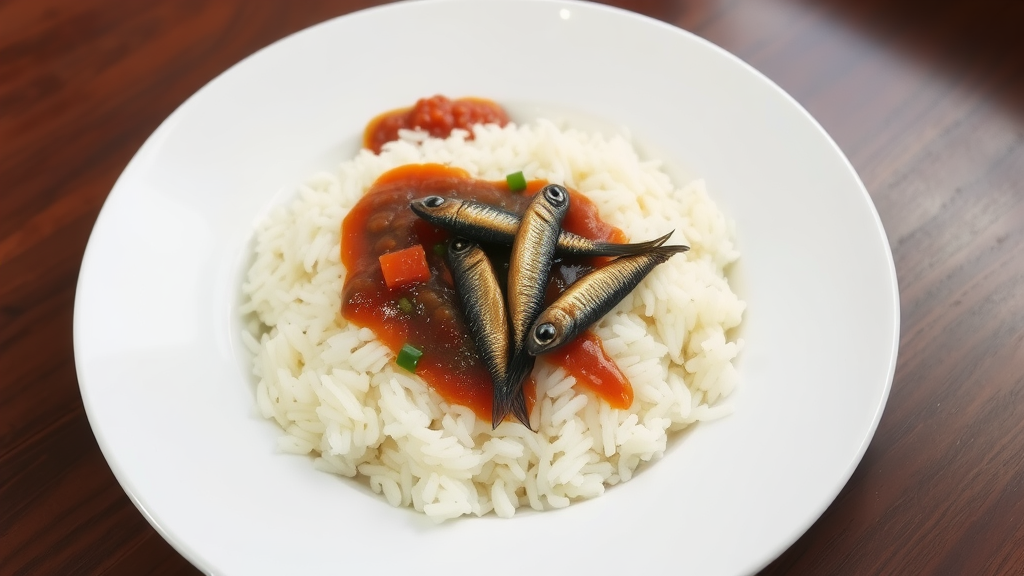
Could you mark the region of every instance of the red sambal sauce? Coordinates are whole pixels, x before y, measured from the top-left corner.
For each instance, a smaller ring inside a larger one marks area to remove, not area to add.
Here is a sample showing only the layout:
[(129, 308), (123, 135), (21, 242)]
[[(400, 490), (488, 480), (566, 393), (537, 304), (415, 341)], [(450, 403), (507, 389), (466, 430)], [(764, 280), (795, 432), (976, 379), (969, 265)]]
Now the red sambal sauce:
[(496, 124), (504, 127), (509, 121), (509, 117), (503, 108), (495, 102), (480, 98), (461, 98), (453, 100), (441, 95), (420, 99), (412, 108), (404, 108), (386, 112), (372, 119), (365, 129), (363, 140), (364, 147), (379, 154), (384, 144), (398, 139), (399, 129), (420, 129), (435, 137), (448, 137), (454, 129), (465, 129), (472, 135), (471, 126), (478, 124)]
[[(406, 342), (423, 351), (415, 372), (448, 402), (469, 407), (482, 419), (490, 421), (493, 391), (490, 375), (476, 353), (444, 255), (450, 234), (417, 217), (408, 206), (411, 200), (431, 195), (477, 200), (522, 214), (532, 195), (547, 183), (533, 180), (523, 193), (512, 193), (504, 181), (496, 182), (474, 179), (463, 170), (435, 164), (404, 165), (383, 174), (343, 220), (341, 258), (347, 272), (342, 295), (342, 314), (347, 320), (371, 329), (396, 354)], [(566, 348), (547, 355), (547, 360), (562, 367), (615, 408), (627, 408), (633, 402), (632, 386), (605, 352), (598, 338), (588, 332)], [(380, 255), (420, 244), (425, 249), (430, 279), (390, 289), (385, 284), (379, 261)], [(624, 233), (600, 220), (593, 202), (571, 190), (570, 209), (562, 225), (567, 230), (596, 240), (625, 241)], [(547, 292), (548, 304), (579, 276), (594, 268), (594, 259), (556, 258)], [(509, 250), (498, 248), (487, 252), (503, 286), (506, 273)], [(532, 382), (525, 387), (531, 407), (534, 401), (535, 391)]]

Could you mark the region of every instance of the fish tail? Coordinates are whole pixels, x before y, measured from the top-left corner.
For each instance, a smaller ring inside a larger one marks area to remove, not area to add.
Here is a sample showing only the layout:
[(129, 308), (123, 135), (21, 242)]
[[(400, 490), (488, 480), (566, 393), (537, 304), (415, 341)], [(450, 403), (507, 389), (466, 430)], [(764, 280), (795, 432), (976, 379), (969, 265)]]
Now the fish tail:
[(497, 428), (509, 413), (511, 409), (511, 404), (504, 399), (500, 397), (496, 389), (495, 392), (492, 403), (492, 430)]
[(653, 257), (660, 262), (664, 262), (676, 254), (687, 251), (691, 248), (686, 245), (670, 245), (668, 246), (659, 246), (652, 248), (650, 252)]
[(496, 428), (510, 412), (521, 422), (529, 428), (529, 416), (526, 408), (525, 399), (522, 387), (523, 383), (532, 370), (535, 361), (534, 357), (524, 352), (516, 353), (510, 362), (505, 380), (500, 385), (495, 387), (492, 405), (492, 429)]
[(674, 234), (674, 230), (660, 237), (650, 241), (635, 243), (624, 244), (601, 242), (595, 244), (596, 251), (603, 255), (612, 256), (630, 255), (645, 252), (661, 246)]
[(530, 416), (527, 408), (524, 389), (520, 387), (519, 393), (514, 395), (511, 410), (512, 414), (525, 426), (533, 432), (530, 422)]

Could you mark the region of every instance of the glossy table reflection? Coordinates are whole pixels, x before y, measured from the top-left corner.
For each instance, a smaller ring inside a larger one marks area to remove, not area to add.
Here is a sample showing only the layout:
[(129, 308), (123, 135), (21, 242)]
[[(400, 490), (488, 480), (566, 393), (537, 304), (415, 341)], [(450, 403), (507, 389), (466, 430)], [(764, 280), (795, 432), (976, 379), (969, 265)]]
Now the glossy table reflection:
[[(868, 187), (890, 238), (901, 290), (902, 326), (899, 362), (888, 405), (872, 443), (849, 483), (819, 520), (762, 574), (1024, 574), (1024, 290), (1024, 50), (1024, 4), (1012, 2), (709, 0), (662, 2), (635, 0), (615, 4), (685, 28), (729, 50), (765, 73), (811, 112), (844, 150)], [(116, 483), (91, 434), (78, 390), (71, 337), (75, 282), (90, 229), (117, 176), (150, 133), (193, 92), (240, 59), (283, 36), (326, 19), (379, 3), (367, 1), (126, 3), (107, 0), (75, 2), (12, 0), (0, 5), (0, 574), (192, 574), (197, 572), (153, 530)]]

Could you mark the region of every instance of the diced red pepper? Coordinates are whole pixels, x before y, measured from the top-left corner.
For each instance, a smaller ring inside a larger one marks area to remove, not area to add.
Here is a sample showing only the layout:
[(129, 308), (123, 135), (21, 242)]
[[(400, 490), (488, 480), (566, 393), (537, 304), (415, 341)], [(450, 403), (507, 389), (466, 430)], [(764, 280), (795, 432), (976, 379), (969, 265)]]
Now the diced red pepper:
[(379, 260), (386, 285), (392, 289), (411, 283), (424, 282), (430, 278), (430, 272), (423, 247), (418, 244), (411, 247), (401, 250), (380, 255)]

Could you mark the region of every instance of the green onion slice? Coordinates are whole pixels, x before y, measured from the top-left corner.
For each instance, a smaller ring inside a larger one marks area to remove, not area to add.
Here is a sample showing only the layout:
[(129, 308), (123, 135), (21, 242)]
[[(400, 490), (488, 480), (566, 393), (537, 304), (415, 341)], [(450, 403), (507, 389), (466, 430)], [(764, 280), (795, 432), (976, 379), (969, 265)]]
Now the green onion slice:
[(526, 189), (526, 180), (521, 170), (520, 171), (507, 175), (506, 179), (509, 189), (514, 192), (522, 191)]
[(396, 362), (399, 366), (410, 372), (415, 372), (418, 363), (423, 354), (423, 352), (411, 344), (405, 343), (399, 353)]
[(397, 304), (401, 311), (407, 314), (413, 312), (413, 306), (410, 300), (405, 297), (403, 297), (398, 300)]

